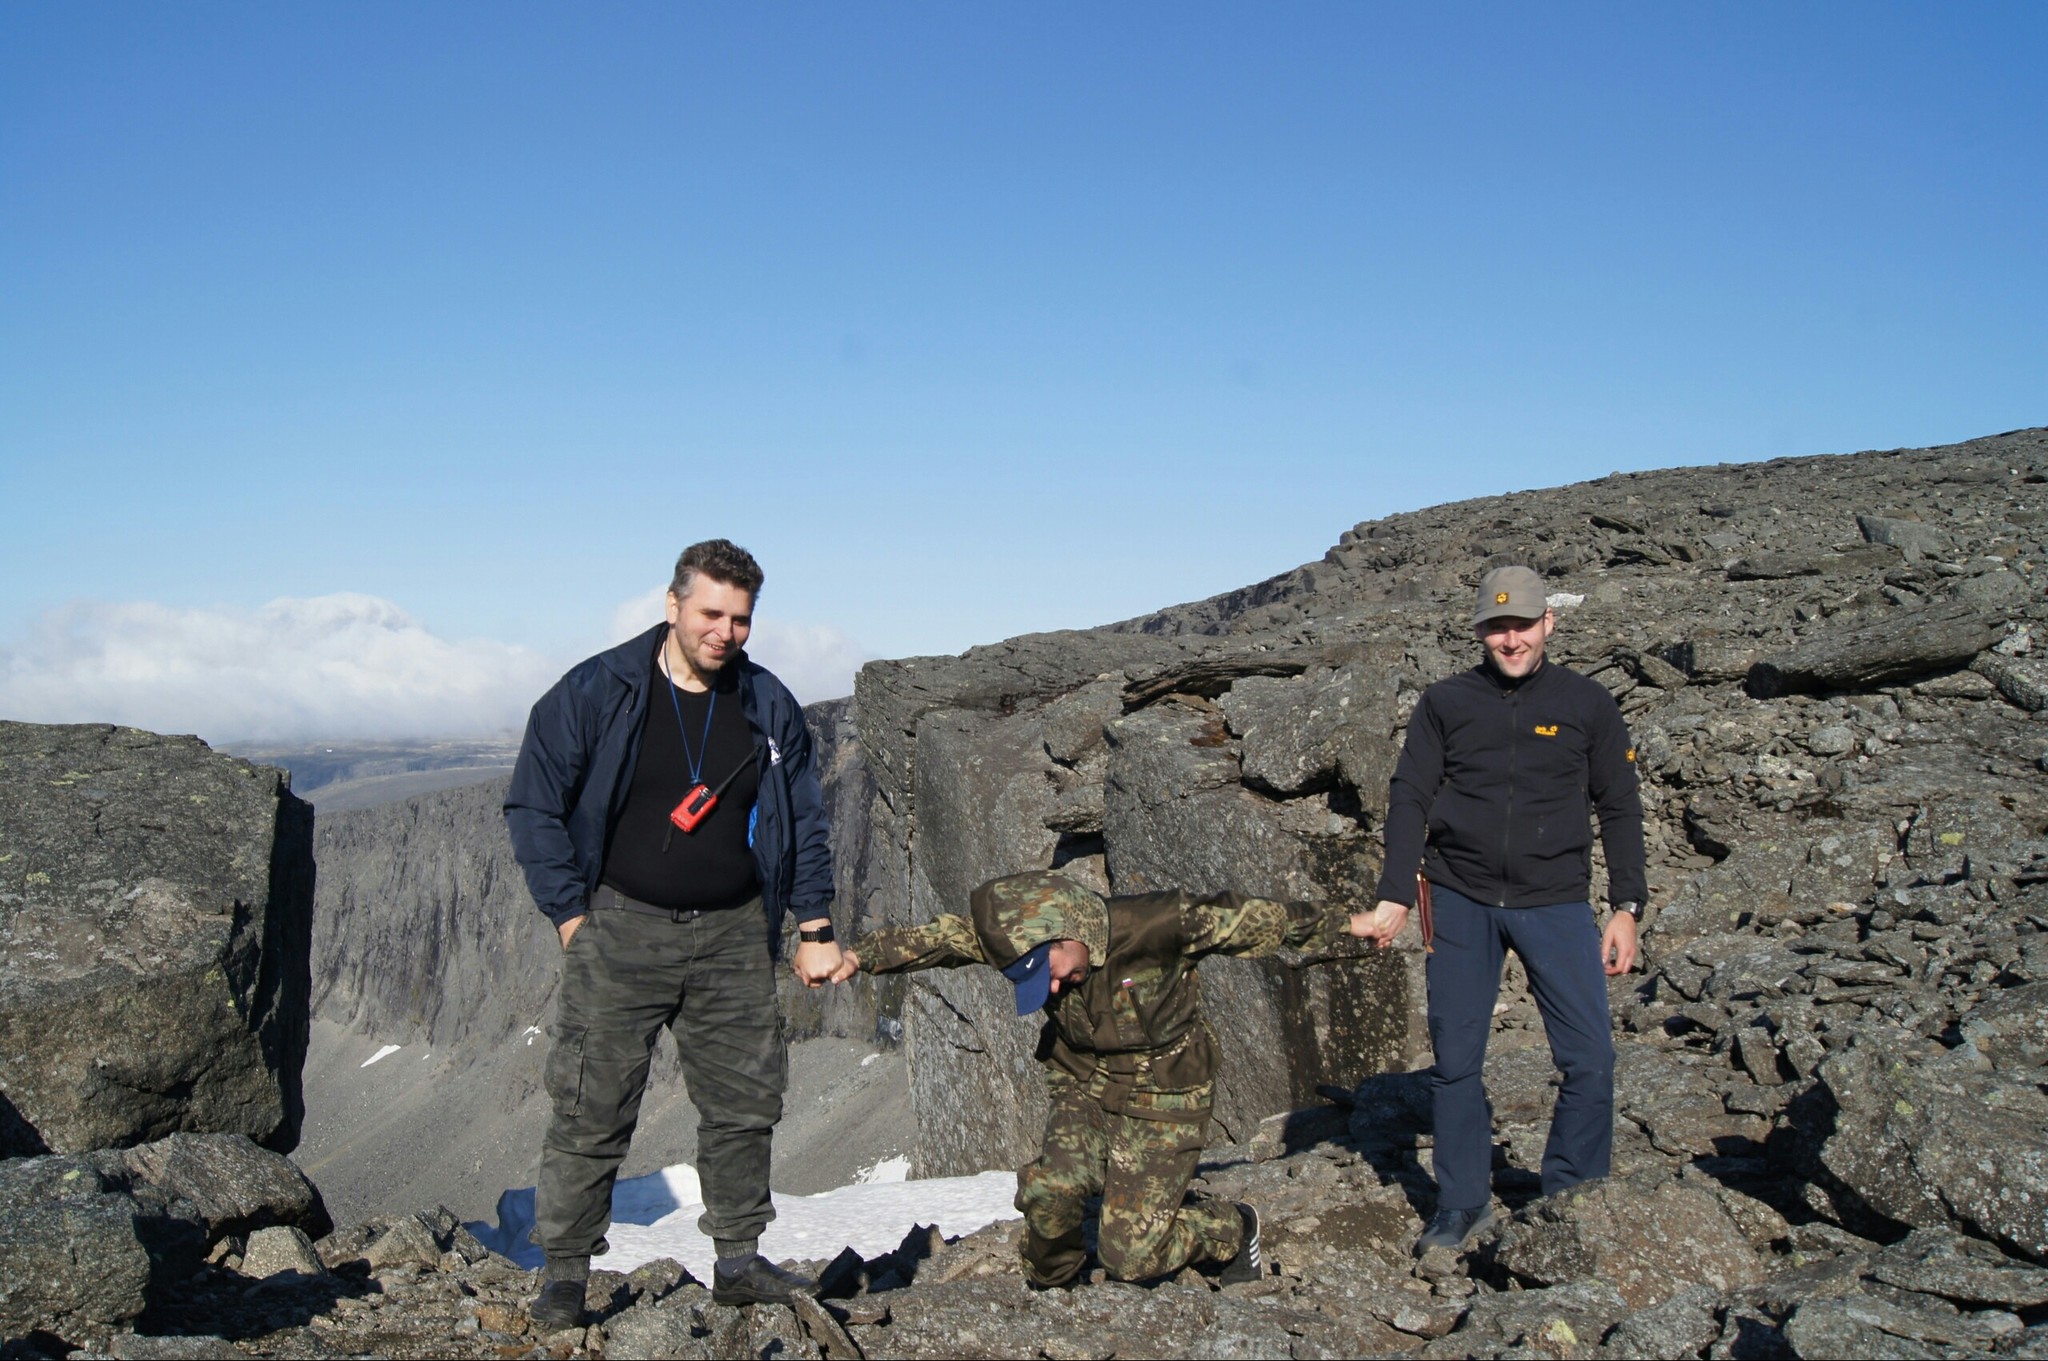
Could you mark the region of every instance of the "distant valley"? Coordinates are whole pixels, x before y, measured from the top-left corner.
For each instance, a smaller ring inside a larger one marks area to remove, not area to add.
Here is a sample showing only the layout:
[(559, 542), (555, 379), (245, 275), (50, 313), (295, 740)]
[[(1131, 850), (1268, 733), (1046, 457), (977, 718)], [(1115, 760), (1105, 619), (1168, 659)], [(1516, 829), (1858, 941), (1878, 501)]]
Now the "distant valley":
[(226, 746), (221, 749), (257, 762), (280, 767), (290, 772), (293, 792), (326, 814), (357, 810), (508, 776), (518, 752), (518, 735), (506, 734), (497, 738), (416, 743), (357, 743), (338, 745), (318, 743), (295, 747)]

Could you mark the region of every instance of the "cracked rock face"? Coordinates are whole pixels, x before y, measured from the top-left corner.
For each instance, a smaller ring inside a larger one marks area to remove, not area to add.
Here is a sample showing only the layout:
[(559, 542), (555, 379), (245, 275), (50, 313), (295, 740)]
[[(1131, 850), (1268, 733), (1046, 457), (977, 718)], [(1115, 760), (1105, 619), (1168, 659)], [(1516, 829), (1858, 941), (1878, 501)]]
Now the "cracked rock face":
[(0, 916), (0, 1150), (13, 1155), (87, 1150), (149, 1141), (176, 1131), (242, 1133), (277, 1149), (295, 1145), (302, 1113), (299, 1080), (308, 1028), (308, 956), (312, 891), (311, 810), (288, 792), (281, 772), (213, 753), (200, 742), (99, 725), (53, 726), (0, 723)]

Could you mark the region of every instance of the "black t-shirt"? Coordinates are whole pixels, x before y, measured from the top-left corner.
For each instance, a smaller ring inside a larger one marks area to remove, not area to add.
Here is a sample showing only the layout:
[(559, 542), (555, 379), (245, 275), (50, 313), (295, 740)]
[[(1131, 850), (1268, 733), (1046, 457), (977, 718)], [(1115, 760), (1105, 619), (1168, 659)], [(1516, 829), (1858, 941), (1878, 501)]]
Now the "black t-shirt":
[[(737, 691), (737, 673), (721, 672), (711, 693), (692, 693), (665, 680), (658, 666), (639, 742), (639, 754), (625, 806), (608, 839), (601, 882), (633, 898), (665, 908), (711, 910), (740, 906), (760, 892), (759, 872), (749, 842), (749, 826), (760, 783), (758, 764), (747, 764), (755, 749)], [(710, 814), (688, 833), (671, 824), (670, 814), (698, 780), (713, 789), (737, 771)]]

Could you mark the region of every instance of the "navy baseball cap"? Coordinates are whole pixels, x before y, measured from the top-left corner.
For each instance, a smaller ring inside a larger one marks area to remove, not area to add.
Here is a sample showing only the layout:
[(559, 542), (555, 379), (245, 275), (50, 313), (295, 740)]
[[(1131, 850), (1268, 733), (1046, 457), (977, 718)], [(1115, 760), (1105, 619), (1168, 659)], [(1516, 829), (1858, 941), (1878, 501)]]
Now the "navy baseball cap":
[(1056, 941), (1046, 941), (1027, 952), (1001, 971), (1015, 985), (1017, 1014), (1021, 1016), (1033, 1013), (1044, 1007), (1050, 995), (1050, 952)]

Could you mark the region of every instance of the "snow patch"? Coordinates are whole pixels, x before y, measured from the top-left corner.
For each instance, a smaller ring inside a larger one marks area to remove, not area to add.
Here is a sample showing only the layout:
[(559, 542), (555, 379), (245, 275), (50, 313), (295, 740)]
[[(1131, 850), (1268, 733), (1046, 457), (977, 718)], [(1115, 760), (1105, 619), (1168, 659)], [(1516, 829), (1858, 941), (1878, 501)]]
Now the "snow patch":
[[(816, 1195), (778, 1197), (777, 1216), (761, 1238), (761, 1251), (772, 1261), (830, 1259), (846, 1246), (868, 1258), (893, 1250), (915, 1224), (935, 1224), (947, 1237), (970, 1233), (991, 1223), (1019, 1217), (1013, 1206), (1017, 1178), (1009, 1171), (991, 1171), (972, 1176), (907, 1181), (908, 1159), (892, 1158), (863, 1171), (865, 1181)], [(711, 1240), (699, 1231), (696, 1220), (705, 1212), (696, 1169), (686, 1164), (615, 1183), (609, 1252), (598, 1265), (624, 1273), (656, 1258), (674, 1258), (701, 1280), (710, 1280), (715, 1255)], [(496, 1225), (481, 1221), (465, 1225), (485, 1246), (531, 1269), (543, 1264), (543, 1251), (528, 1240), (534, 1221), (534, 1188), (507, 1190), (498, 1200)]]
[(385, 1045), (380, 1048), (360, 1065), (361, 1068), (366, 1068), (400, 1050), (401, 1046), (393, 1045)]
[(910, 1163), (907, 1156), (896, 1156), (859, 1169), (855, 1178), (856, 1184), (878, 1184), (906, 1182), (909, 1178)]

